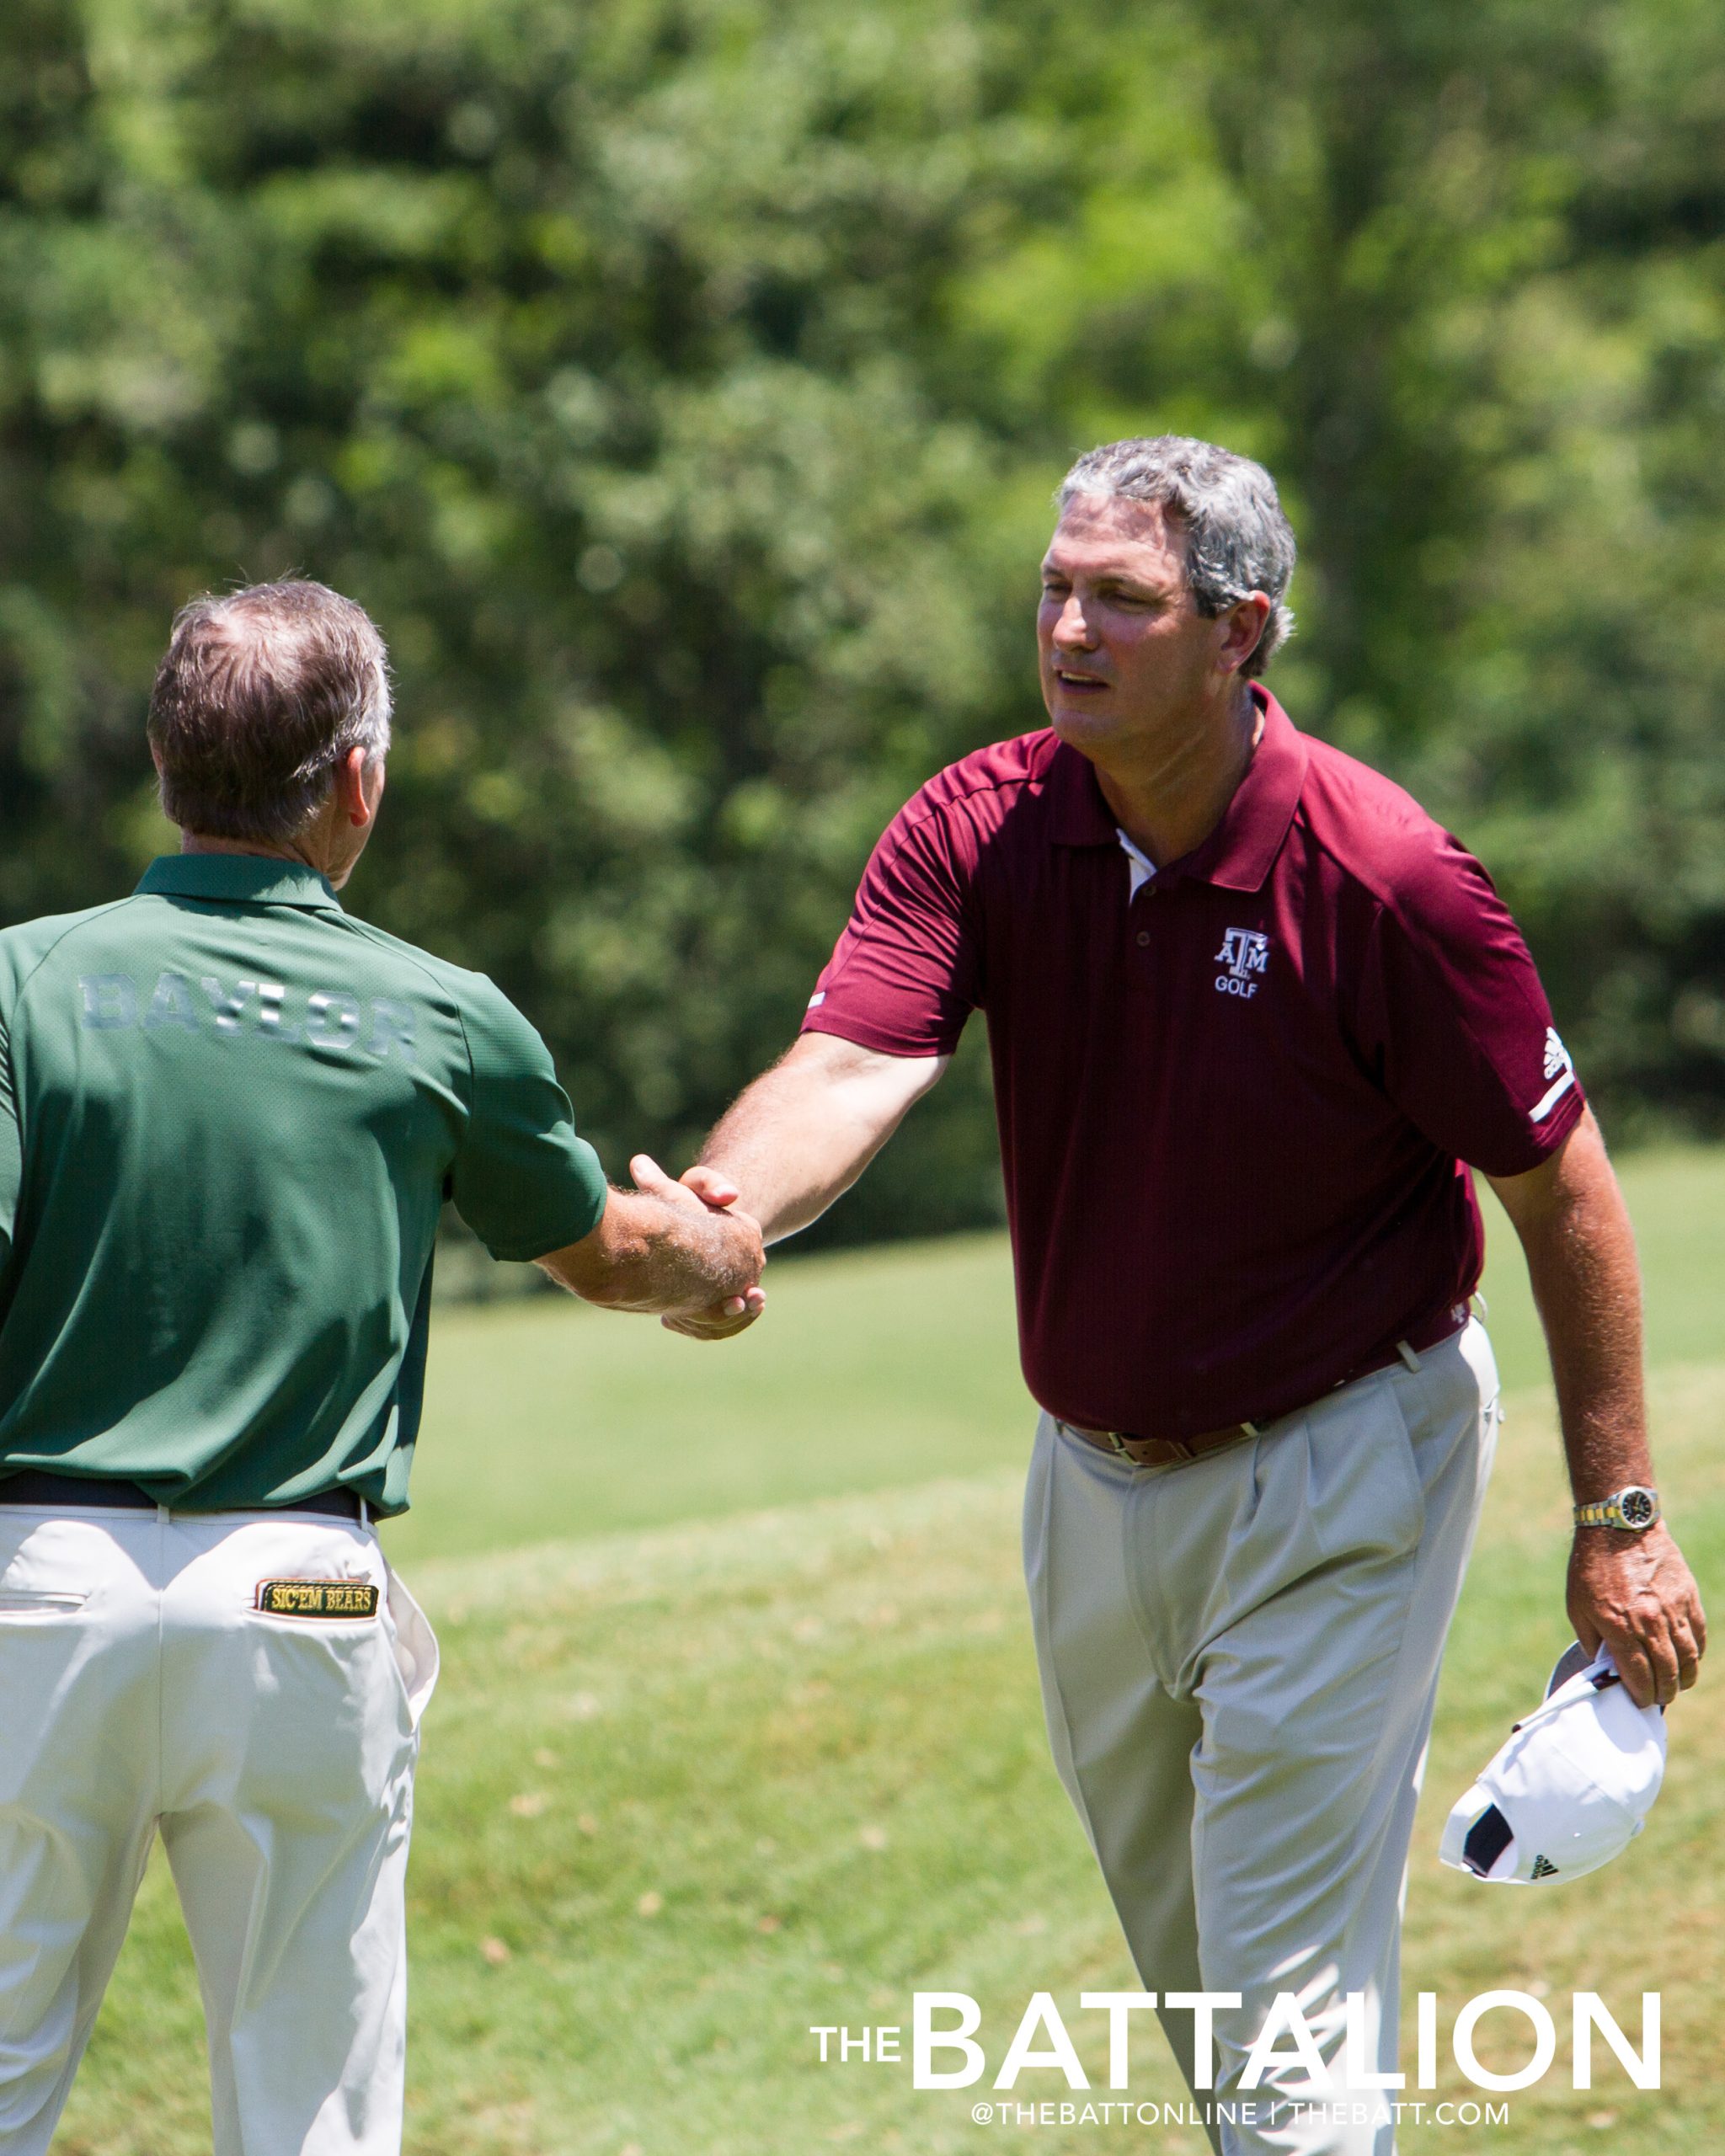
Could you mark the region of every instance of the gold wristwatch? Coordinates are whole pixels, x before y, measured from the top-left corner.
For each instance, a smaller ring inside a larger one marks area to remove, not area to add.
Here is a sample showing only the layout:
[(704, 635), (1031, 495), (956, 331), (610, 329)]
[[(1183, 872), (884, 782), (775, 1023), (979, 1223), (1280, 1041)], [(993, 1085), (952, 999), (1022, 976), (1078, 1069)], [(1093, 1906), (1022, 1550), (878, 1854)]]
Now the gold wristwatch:
[(1630, 1486), (1602, 1500), (1574, 1506), (1573, 1518), (1577, 1526), (1615, 1528), (1637, 1533), (1643, 1532), (1662, 1518), (1660, 1502), (1657, 1491), (1643, 1486)]

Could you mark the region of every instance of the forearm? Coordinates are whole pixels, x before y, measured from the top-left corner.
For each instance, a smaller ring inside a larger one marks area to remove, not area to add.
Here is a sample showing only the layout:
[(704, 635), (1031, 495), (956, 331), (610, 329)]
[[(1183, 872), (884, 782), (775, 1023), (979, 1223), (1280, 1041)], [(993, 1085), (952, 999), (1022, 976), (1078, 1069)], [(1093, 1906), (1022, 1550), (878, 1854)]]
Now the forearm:
[[(1632, 1228), (1597, 1127), (1589, 1113), (1557, 1153), (1537, 1171), (1493, 1182), (1521, 1240), (1546, 1335), (1573, 1493), (1578, 1503), (1599, 1501), (1631, 1485), (1653, 1485), (1642, 1381), (1640, 1283)], [(1616, 1527), (1578, 1525), (1569, 1566), (1567, 1609), (1578, 1637), (1590, 1653), (1605, 1642), (1637, 1704), (1668, 1703), (1695, 1680), (1706, 1628), (1693, 1578), (1667, 1528), (1661, 1522), (1639, 1533)]]
[(1616, 1182), (1606, 1167), (1602, 1175), (1585, 1175), (1562, 1191), (1550, 1208), (1520, 1226), (1530, 1283), (1546, 1337), (1570, 1477), (1578, 1502), (1595, 1501), (1632, 1483), (1651, 1483), (1653, 1475), (1647, 1431), (1642, 1378), (1641, 1286), (1632, 1230)]
[(740, 1202), (761, 1222), (764, 1240), (771, 1245), (815, 1220), (853, 1182), (882, 1141), (844, 1115), (839, 1103), (798, 1072), (773, 1070), (755, 1081), (715, 1127), (700, 1151), (699, 1162), (729, 1175), (742, 1193)]
[(701, 1150), (699, 1164), (727, 1176), (740, 1193), (739, 1203), (761, 1223), (764, 1239), (769, 1245), (809, 1225), (855, 1182), (921, 1091), (936, 1081), (947, 1058), (900, 1059), (875, 1055), (830, 1036), (804, 1035), (780, 1063), (750, 1086), (715, 1126)]

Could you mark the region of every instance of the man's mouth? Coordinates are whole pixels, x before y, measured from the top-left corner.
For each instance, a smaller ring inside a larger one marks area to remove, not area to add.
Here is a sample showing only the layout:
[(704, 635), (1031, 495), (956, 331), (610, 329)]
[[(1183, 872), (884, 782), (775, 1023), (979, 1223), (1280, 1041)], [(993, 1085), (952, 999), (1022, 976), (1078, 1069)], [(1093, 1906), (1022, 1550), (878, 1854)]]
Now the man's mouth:
[(1081, 692), (1099, 691), (1109, 686), (1099, 677), (1055, 666), (1054, 672), (1055, 680), (1063, 689), (1077, 691)]

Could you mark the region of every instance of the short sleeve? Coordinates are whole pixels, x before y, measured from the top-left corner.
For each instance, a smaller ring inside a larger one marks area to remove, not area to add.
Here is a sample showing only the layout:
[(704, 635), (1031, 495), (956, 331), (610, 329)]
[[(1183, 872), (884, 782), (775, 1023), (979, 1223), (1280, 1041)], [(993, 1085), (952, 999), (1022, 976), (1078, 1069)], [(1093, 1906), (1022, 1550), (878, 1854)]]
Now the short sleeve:
[(980, 1000), (980, 969), (976, 940), (967, 910), (969, 867), (946, 819), (918, 796), (895, 819), (876, 846), (859, 885), (852, 915), (811, 998), (801, 1029), (830, 1033), (884, 1054), (909, 1056), (951, 1054), (970, 1012)]
[(1434, 1145), (1491, 1176), (1513, 1176), (1537, 1167), (1572, 1131), (1583, 1111), (1584, 1096), (1525, 942), (1482, 866), (1446, 833), (1433, 832), (1433, 841), (1381, 906), (1371, 931), (1359, 1011), (1362, 1043), (1389, 1097)]
[(495, 1258), (528, 1261), (580, 1240), (598, 1224), (606, 1203), (606, 1183), (597, 1154), (574, 1130), (571, 1105), (557, 1077), (550, 1053), (537, 1031), (488, 980), (481, 980), (481, 993), (462, 998), (462, 1013), (472, 1062), (473, 1094), (467, 1129), (451, 1172), (451, 1197), (461, 1215)]

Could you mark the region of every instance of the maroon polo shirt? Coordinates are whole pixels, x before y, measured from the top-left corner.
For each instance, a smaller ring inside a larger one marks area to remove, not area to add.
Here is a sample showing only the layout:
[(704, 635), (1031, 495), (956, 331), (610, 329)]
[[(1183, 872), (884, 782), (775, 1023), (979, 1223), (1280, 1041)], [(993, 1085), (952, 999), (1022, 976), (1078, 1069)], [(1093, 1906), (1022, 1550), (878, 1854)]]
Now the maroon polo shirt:
[(1179, 1437), (1300, 1406), (1467, 1299), (1482, 1268), (1482, 1225), (1466, 1166), (1504, 1177), (1535, 1168), (1575, 1126), (1583, 1100), (1525, 944), (1482, 866), (1388, 779), (1295, 728), (1272, 696), (1256, 688), (1266, 721), (1251, 764), (1220, 825), (1196, 850), (1147, 879), (1125, 851), (1088, 761), (1046, 729), (982, 749), (940, 773), (911, 799), (879, 841), (804, 1026), (907, 1057), (950, 1053), (972, 1009), (987, 1013), (1027, 1383), (1049, 1412), (1091, 1427)]

